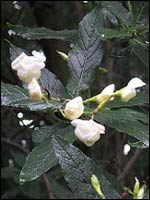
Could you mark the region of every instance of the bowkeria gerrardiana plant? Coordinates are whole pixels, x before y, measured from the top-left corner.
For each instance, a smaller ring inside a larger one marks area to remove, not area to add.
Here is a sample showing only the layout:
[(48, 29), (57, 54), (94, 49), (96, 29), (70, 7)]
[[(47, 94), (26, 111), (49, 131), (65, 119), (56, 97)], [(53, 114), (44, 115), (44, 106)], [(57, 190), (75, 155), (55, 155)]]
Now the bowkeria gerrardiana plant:
[[(126, 87), (122, 88), (119, 90), (115, 91), (115, 85), (111, 84), (107, 86), (97, 95), (84, 100), (83, 100), (81, 96), (76, 97), (72, 99), (68, 99), (64, 100), (66, 102), (64, 108), (59, 110), (66, 119), (71, 120), (71, 124), (75, 127), (75, 134), (78, 139), (82, 141), (85, 145), (89, 147), (93, 145), (100, 139), (100, 135), (105, 133), (105, 129), (104, 125), (97, 123), (93, 120), (94, 115), (104, 109), (109, 102), (114, 100), (115, 97), (119, 96), (124, 103), (136, 96), (136, 88), (144, 86), (145, 84), (143, 81), (136, 77), (131, 79), (128, 83)], [(45, 66), (44, 61), (34, 56), (28, 56), (24, 53), (21, 53), (12, 63), (12, 69), (17, 70), (17, 74), (20, 80), (21, 80), (28, 84), (28, 89), (31, 99), (35, 101), (44, 100), (44, 102), (49, 104), (48, 99), (43, 95), (41, 91), (40, 86), (37, 81), (41, 75), (41, 71)], [(99, 105), (91, 113), (91, 119), (89, 120), (77, 119), (84, 114), (84, 105), (91, 102), (95, 102)], [(59, 100), (55, 99), (57, 101)]]

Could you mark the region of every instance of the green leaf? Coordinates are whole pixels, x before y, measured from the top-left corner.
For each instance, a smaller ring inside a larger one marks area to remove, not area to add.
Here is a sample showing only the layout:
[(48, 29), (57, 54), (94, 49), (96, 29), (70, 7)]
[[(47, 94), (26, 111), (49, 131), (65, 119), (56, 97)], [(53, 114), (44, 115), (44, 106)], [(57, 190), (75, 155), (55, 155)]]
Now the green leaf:
[[(41, 143), (45, 138), (47, 138), (57, 132), (57, 133), (61, 134), (62, 129), (64, 132), (66, 129), (66, 132), (70, 132), (72, 134), (67, 134), (67, 137), (69, 142), (73, 142), (75, 139), (75, 135), (73, 134), (74, 130), (73, 132), (73, 127), (71, 126), (68, 127), (68, 124), (64, 123), (60, 123), (62, 122), (49, 126), (44, 126), (39, 128), (37, 127), (33, 132), (32, 137), (33, 143), (34, 141), (37, 145), (37, 143)], [(64, 134), (64, 138), (66, 135), (66, 134)]]
[(79, 25), (79, 38), (75, 44), (74, 44), (73, 48), (69, 53), (68, 58), (69, 72), (69, 76), (68, 89), (70, 93), (72, 96), (76, 96), (80, 94), (81, 92), (86, 90), (94, 80), (97, 67), (100, 65), (102, 58), (103, 54), (102, 49), (102, 44), (99, 37), (96, 33), (96, 29), (102, 26), (103, 22), (103, 14), (100, 9), (98, 5), (94, 10), (85, 16)]
[(66, 89), (57, 77), (53, 73), (46, 69), (44, 69), (41, 71), (41, 75), (40, 79), (41, 79), (44, 86), (50, 93), (52, 97), (61, 98), (61, 97), (66, 98), (68, 98), (68, 95)]
[(75, 139), (74, 132), (72, 126), (70, 126), (63, 128), (57, 130), (53, 132), (50, 126), (42, 127), (39, 134), (46, 130), (48, 134), (48, 128), (49, 130), (49, 137), (45, 137), (45, 140), (44, 140), (38, 145), (34, 148), (33, 148), (32, 152), (29, 153), (26, 159), (25, 165), (21, 171), (20, 176), (20, 182), (24, 182), (33, 180), (37, 178), (47, 171), (53, 167), (57, 164), (57, 160), (53, 150), (51, 141), (52, 137), (52, 135), (56, 134), (61, 135), (69, 142), (73, 142)]
[(32, 40), (49, 39), (55, 39), (59, 40), (72, 41), (74, 42), (78, 36), (78, 31), (76, 30), (67, 30), (56, 31), (43, 27), (32, 28), (21, 26), (23, 25), (15, 25), (8, 23), (7, 24), (8, 28), (13, 31), (14, 31), (16, 35), (23, 37), (25, 39)]
[(84, 154), (77, 148), (71, 144), (67, 144), (65, 140), (58, 136), (55, 136), (52, 141), (53, 146), (56, 156), (58, 159), (60, 165), (64, 173), (65, 180), (67, 181), (69, 186), (73, 192), (75, 196), (75, 198), (80, 199), (97, 199), (98, 197), (96, 193), (92, 187), (90, 178), (92, 174), (95, 174), (98, 178), (100, 180), (101, 186), (103, 192), (106, 196), (106, 198), (116, 199), (120, 198), (120, 196), (116, 191), (110, 181), (107, 177), (106, 173), (101, 167), (96, 165), (93, 161)]
[(28, 53), (26, 52), (27, 51), (14, 45), (10, 42), (11, 41), (6, 40), (9, 44), (10, 45), (9, 49), (10, 57), (11, 62), (17, 58), (22, 52), (26, 53), (28, 56)]
[(148, 103), (149, 103), (149, 93), (145, 93), (141, 92), (142, 93), (138, 93), (136, 97), (135, 97), (129, 101), (128, 102), (124, 102), (120, 101), (120, 98), (117, 98), (113, 101), (109, 103), (111, 104), (108, 104), (109, 109), (110, 108), (125, 107), (129, 106), (142, 105)]
[(103, 40), (116, 38), (120, 39), (129, 38), (130, 37), (129, 33), (126, 32), (122, 30), (118, 31), (119, 30), (104, 28), (99, 28), (101, 29), (97, 29), (97, 31), (101, 39)]
[(147, 67), (149, 67), (149, 50), (147, 49), (143, 46), (140, 46), (143, 44), (138, 43), (138, 40), (133, 39), (131, 40), (130, 41), (130, 45), (133, 51), (139, 58), (143, 64)]
[[(28, 109), (33, 111), (49, 109), (48, 108), (51, 110), (55, 109), (51, 107), (45, 103), (41, 102), (43, 101), (35, 102), (32, 100), (30, 98), (27, 90), (18, 86), (9, 84), (1, 83), (1, 105), (16, 107), (19, 107)], [(54, 107), (55, 106), (57, 105), (53, 103)]]
[(140, 141), (132, 143), (128, 141), (129, 145), (133, 147), (138, 148), (144, 149), (148, 147), (144, 144), (142, 144), (144, 143)]
[(102, 1), (102, 4), (105, 9), (107, 9), (118, 18), (119, 21), (122, 22), (123, 25), (128, 26), (129, 22), (130, 23), (129, 19), (130, 15), (129, 11), (119, 2), (115, 1)]
[(123, 109), (115, 110), (106, 109), (102, 111), (95, 116), (95, 119), (101, 123), (103, 123), (108, 126), (116, 129), (117, 131), (122, 132), (134, 137), (143, 143), (148, 147), (149, 145), (149, 134), (148, 125), (147, 125), (143, 123), (148, 121), (148, 117), (146, 114), (136, 111), (129, 109), (121, 108)]

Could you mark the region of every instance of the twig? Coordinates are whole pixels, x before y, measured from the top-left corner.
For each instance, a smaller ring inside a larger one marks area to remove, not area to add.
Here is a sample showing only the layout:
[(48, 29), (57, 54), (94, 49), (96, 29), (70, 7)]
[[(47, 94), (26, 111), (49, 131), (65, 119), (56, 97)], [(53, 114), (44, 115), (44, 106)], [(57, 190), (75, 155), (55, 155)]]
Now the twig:
[[(5, 138), (1, 138), (1, 142), (5, 143), (6, 144), (10, 145), (17, 148), (26, 154), (30, 153), (29, 152), (29, 151), (20, 145), (10, 140)], [(49, 199), (54, 199), (53, 193), (52, 193), (50, 184), (48, 178), (47, 174), (45, 172), (42, 176), (46, 187), (48, 192)]]
[(29, 153), (29, 151), (20, 145), (8, 139), (2, 138), (1, 137), (1, 142), (2, 142), (9, 145), (13, 146), (17, 148), (23, 152), (27, 154)]
[(46, 173), (45, 172), (42, 176), (43, 179), (45, 183), (48, 193), (49, 199), (54, 199), (54, 198), (51, 188), (50, 183), (48, 177)]
[(123, 172), (116, 178), (119, 180), (121, 180), (125, 178), (125, 177), (128, 173), (132, 167), (134, 163), (138, 157), (142, 150), (143, 149), (136, 149), (134, 152), (134, 153), (130, 160), (129, 160), (124, 168)]

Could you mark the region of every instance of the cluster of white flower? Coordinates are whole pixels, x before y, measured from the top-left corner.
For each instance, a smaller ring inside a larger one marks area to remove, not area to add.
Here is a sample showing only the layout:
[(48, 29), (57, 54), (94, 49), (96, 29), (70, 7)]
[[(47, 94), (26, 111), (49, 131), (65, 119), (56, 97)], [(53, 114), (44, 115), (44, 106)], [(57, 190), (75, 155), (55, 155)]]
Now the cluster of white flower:
[(28, 84), (28, 88), (30, 97), (34, 100), (37, 101), (42, 99), (42, 93), (39, 85), (37, 81), (39, 78), (41, 74), (41, 68), (42, 70), (45, 66), (45, 63), (41, 60), (38, 58), (34, 56), (28, 56), (23, 52), (13, 61), (11, 65), (12, 69), (17, 71), (18, 78), (22, 81)]
[[(100, 139), (100, 134), (104, 134), (105, 132), (105, 127), (102, 125), (95, 122), (91, 119), (90, 120), (86, 120), (76, 119), (78, 118), (82, 115), (84, 111), (84, 107), (82, 97), (79, 96), (71, 100), (66, 104), (64, 112), (64, 116), (68, 119), (73, 120), (71, 124), (76, 127), (75, 130), (75, 135), (83, 142), (88, 146), (92, 146), (94, 143)], [(136, 88), (144, 86), (145, 84), (143, 81), (138, 78), (133, 78), (128, 82), (127, 86), (115, 92), (114, 93), (115, 88), (114, 84), (109, 85), (103, 89), (101, 93), (87, 100), (86, 102), (94, 101), (100, 104), (104, 102), (115, 100), (114, 99), (115, 96), (120, 96), (121, 100), (121, 101), (126, 102), (130, 100), (132, 98), (136, 96)]]
[[(109, 85), (103, 89), (101, 93), (84, 101), (83, 101), (82, 97), (79, 96), (69, 101), (65, 106), (64, 113), (63, 112), (64, 117), (70, 120), (72, 125), (75, 126), (75, 135), (86, 145), (90, 147), (91, 146), (97, 141), (100, 139), (100, 135), (105, 133), (105, 128), (104, 126), (100, 124), (95, 122), (93, 119), (87, 120), (78, 119), (84, 112), (84, 105), (82, 104), (87, 103), (93, 101), (97, 102), (100, 106), (105, 106), (105, 102), (106, 103), (113, 100), (117, 96), (121, 97), (121, 101), (126, 102), (130, 100), (132, 98), (136, 96), (136, 88), (144, 86), (145, 84), (143, 81), (138, 78), (133, 78), (128, 82), (127, 86), (115, 92), (114, 93), (115, 88), (114, 84)], [(28, 84), (28, 88), (30, 97), (34, 100), (36, 101), (41, 100), (43, 95), (42, 94), (40, 87), (37, 81), (41, 74), (41, 70), (45, 67), (44, 60), (39, 58), (35, 56), (28, 56), (24, 53), (21, 53), (12, 63), (12, 69), (17, 71), (17, 74), (20, 80), (21, 80)]]

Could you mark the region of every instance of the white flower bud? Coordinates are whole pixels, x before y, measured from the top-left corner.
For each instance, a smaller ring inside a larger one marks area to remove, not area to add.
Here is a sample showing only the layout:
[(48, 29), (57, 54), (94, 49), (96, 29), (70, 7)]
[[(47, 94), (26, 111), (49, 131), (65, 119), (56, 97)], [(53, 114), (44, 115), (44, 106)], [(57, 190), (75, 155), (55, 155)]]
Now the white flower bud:
[(27, 56), (24, 52), (22, 53), (13, 61), (11, 65), (13, 70), (17, 70), (17, 74), (20, 80), (26, 82), (26, 83), (30, 83), (33, 78), (37, 79), (36, 80), (40, 77), (41, 73), (41, 69), (45, 67), (45, 65), (43, 61), (33, 56)]
[(127, 102), (128, 101), (134, 97), (136, 96), (136, 91), (135, 89), (139, 87), (141, 87), (145, 85), (146, 85), (143, 81), (138, 78), (133, 78), (128, 82), (127, 86), (121, 89), (121, 94), (120, 92), (121, 99), (123, 102)]
[(64, 111), (64, 116), (68, 119), (73, 120), (78, 118), (82, 115), (84, 111), (84, 107), (82, 98), (80, 96), (78, 97), (77, 97), (69, 101), (66, 105)]
[(33, 78), (32, 80), (28, 85), (29, 94), (31, 98), (35, 101), (37, 101), (41, 100), (43, 95), (42, 94), (40, 87), (40, 86), (37, 81), (37, 80)]
[[(101, 103), (101, 102), (106, 100), (113, 94), (115, 87), (115, 86), (116, 85), (112, 84), (110, 85), (109, 85), (103, 89), (101, 93), (100, 94), (96, 96), (96, 99), (97, 103)], [(113, 97), (109, 100), (113, 100), (115, 98)]]
[(102, 125), (95, 122), (91, 119), (92, 120), (86, 120), (76, 119), (72, 121), (71, 124), (76, 127), (75, 130), (75, 134), (79, 139), (80, 140), (84, 143), (89, 147), (93, 145), (94, 143), (100, 139), (100, 134), (104, 134), (105, 132), (105, 127)]

